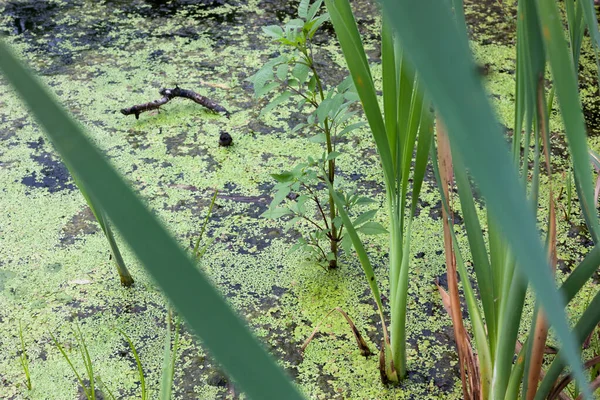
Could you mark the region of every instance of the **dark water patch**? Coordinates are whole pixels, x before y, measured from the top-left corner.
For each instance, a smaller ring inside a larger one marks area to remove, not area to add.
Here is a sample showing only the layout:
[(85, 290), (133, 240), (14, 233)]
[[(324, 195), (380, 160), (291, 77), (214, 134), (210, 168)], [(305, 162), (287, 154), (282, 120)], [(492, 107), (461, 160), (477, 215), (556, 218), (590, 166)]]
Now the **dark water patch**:
[(104, 314), (107, 310), (105, 308), (97, 305), (82, 305), (82, 301), (78, 300), (72, 300), (65, 304), (71, 309), (71, 314), (68, 316), (66, 316), (66, 320), (70, 322), (79, 322), (79, 323), (87, 318), (96, 316)]
[[(465, 1), (465, 17), (467, 24), (469, 35), (473, 40), (480, 41), (485, 45), (494, 43), (508, 45), (514, 45), (516, 34), (516, 7), (512, 7), (507, 4), (505, 5), (500, 2), (494, 0), (474, 1)], [(481, 38), (484, 38), (482, 42)]]
[(12, 25), (9, 29), (8, 34), (15, 35), (27, 34), (31, 35), (48, 31), (56, 26), (55, 19), (59, 6), (56, 2), (40, 1), (10, 1), (5, 4), (3, 14), (12, 17)]
[(138, 149), (142, 150), (146, 149), (150, 147), (147, 140), (148, 132), (139, 130), (132, 129), (128, 130), (126, 137), (127, 142), (130, 144), (133, 149)]
[(198, 137), (198, 133), (182, 132), (174, 136), (164, 137), (163, 142), (166, 147), (166, 153), (172, 156), (193, 156), (201, 157), (207, 161), (210, 167), (215, 167), (219, 164), (208, 154), (208, 150), (197, 143)]
[(69, 245), (75, 243), (76, 240), (80, 240), (82, 236), (97, 233), (100, 229), (100, 228), (90, 208), (86, 206), (83, 210), (73, 216), (67, 224), (63, 227), (62, 231), (63, 235), (60, 239), (60, 243), (63, 245)]
[(279, 24), (283, 24), (288, 18), (297, 18), (297, 12), (299, 1), (295, 0), (288, 1), (282, 2), (275, 0), (264, 0), (258, 4), (258, 8), (266, 12), (267, 13), (276, 17)]
[(13, 272), (8, 270), (0, 270), (0, 292), (4, 290), (8, 281), (9, 281), (17, 275)]
[(52, 154), (42, 149), (45, 143), (43, 138), (39, 138), (37, 142), (28, 142), (27, 146), (33, 149), (39, 154), (33, 154), (29, 157), (36, 162), (42, 167), (40, 175), (34, 171), (22, 178), (21, 183), (31, 188), (42, 188), (47, 189), (51, 194), (63, 190), (72, 190), (76, 189), (69, 172), (65, 165)]
[(248, 217), (257, 218), (267, 210), (271, 200), (271, 197), (268, 195), (250, 196), (234, 193), (226, 193), (222, 192), (217, 195), (217, 199), (221, 200), (230, 201), (236, 203), (240, 203), (244, 204), (246, 208), (244, 209), (243, 214)]
[[(104, 3), (115, 8), (119, 8), (123, 13), (136, 14), (148, 18), (171, 18), (180, 13), (190, 16), (200, 18), (205, 15), (205, 11), (224, 5), (235, 5), (237, 2), (230, 0), (139, 0), (132, 1), (128, 0), (109, 0)], [(225, 17), (219, 21), (226, 21)]]
[(45, 269), (46, 271), (54, 273), (60, 271), (62, 268), (62, 264), (58, 263), (53, 263), (45, 266)]

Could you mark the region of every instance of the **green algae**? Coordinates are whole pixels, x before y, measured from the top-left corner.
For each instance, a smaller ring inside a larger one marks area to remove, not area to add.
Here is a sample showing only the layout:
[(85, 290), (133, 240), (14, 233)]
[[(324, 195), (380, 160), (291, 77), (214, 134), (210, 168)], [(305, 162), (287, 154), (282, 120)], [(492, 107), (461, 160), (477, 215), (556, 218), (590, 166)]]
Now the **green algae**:
[[(362, 358), (344, 319), (333, 313), (302, 356), (299, 349), (318, 321), (333, 307), (341, 307), (351, 316), (373, 351), (382, 342), (374, 305), (357, 260), (346, 256), (339, 270), (326, 273), (300, 253), (287, 254), (296, 236), (285, 232), (277, 222), (258, 218), (268, 205), (272, 174), (321, 149), (305, 139), (306, 133), (290, 136), (289, 131), (302, 118), (293, 107), (280, 107), (259, 119), (260, 108), (245, 80), (279, 48), (260, 36), (258, 27), (278, 22), (275, 15), (256, 0), (242, 6), (227, 5), (203, 10), (183, 8), (172, 15), (147, 18), (148, 6), (132, 9), (111, 9), (107, 3), (65, 10), (56, 25), (113, 26), (105, 46), (59, 32), (60, 43), (48, 51), (51, 33), (8, 37), (11, 46), (24, 57), (88, 131), (91, 139), (101, 148), (185, 248), (196, 239), (215, 188), (220, 191), (206, 234), (214, 240), (199, 265), (311, 399), (336, 399), (462, 398), (450, 321), (440, 303), (434, 282), (445, 274), (437, 189), (426, 183), (413, 231), (408, 331), (409, 380), (398, 388), (387, 388), (380, 383), (376, 357)], [(77, 384), (69, 368), (49, 339), (50, 330), (74, 353), (73, 320), (78, 320), (99, 376), (121, 398), (135, 398), (139, 390), (133, 358), (116, 328), (126, 331), (135, 344), (147, 374), (147, 383), (156, 393), (160, 371), (167, 304), (129, 250), (123, 251), (137, 285), (130, 290), (121, 289), (102, 233), (74, 224), (86, 214), (85, 201), (77, 191), (66, 188), (55, 192), (22, 184), (23, 176), (43, 176), (45, 166), (31, 156), (41, 153), (54, 154), (50, 143), (38, 143), (42, 134), (10, 89), (0, 79), (0, 176), (2, 221), (0, 255), (0, 336), (2, 341), (0, 398), (26, 398), (18, 357), (18, 321), (22, 319), (30, 358), (33, 389), (29, 398), (68, 399), (77, 397)], [(225, 399), (231, 391), (220, 377), (216, 364), (184, 328), (175, 384), (175, 398)], [(340, 184), (357, 187), (383, 204), (381, 176), (369, 131), (362, 129), (341, 144)], [(514, 51), (510, 42), (482, 43), (498, 36), (490, 34), (472, 45), (477, 59), (493, 65), (487, 84), (503, 124), (512, 126)], [(158, 98), (158, 89), (177, 85), (213, 98), (234, 113), (229, 120), (183, 100), (170, 102), (158, 113), (143, 113), (138, 120), (121, 116), (118, 109)], [(584, 236), (566, 234), (582, 221), (576, 213), (570, 223), (560, 221), (559, 230), (564, 246), (559, 256), (570, 266), (585, 253)], [(384, 294), (387, 290), (387, 238), (380, 236), (366, 239)], [(377, 20), (371, 3), (356, 4), (365, 24), (369, 57), (377, 63)], [(328, 35), (318, 53), (333, 64), (328, 78), (341, 79), (345, 73), (342, 54)], [(230, 131), (235, 144), (229, 148), (218, 147), (218, 133)], [(593, 289), (589, 289), (574, 305), (573, 316)], [(235, 15), (218, 23), (207, 17)], [(460, 246), (466, 255), (468, 242), (460, 235)], [(377, 221), (386, 224), (385, 210), (380, 210)], [(60, 54), (71, 56), (71, 63), (61, 63)], [(559, 130), (560, 122), (553, 119), (553, 130)], [(0, 13), (0, 20), (10, 22), (10, 18)]]

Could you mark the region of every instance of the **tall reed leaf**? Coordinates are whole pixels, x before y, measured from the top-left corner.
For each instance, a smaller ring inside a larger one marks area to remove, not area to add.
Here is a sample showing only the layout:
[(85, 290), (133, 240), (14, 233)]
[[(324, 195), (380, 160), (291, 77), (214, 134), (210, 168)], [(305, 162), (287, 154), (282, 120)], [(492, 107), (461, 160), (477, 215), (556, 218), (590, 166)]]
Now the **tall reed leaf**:
[(41, 85), (17, 60), (4, 43), (0, 42), (0, 70), (21, 96), (44, 129), (67, 165), (75, 173), (94, 203), (103, 209), (178, 311), (215, 357), (251, 399), (285, 399), (298, 400), (302, 398), (299, 393), (220, 295), (157, 220), (86, 137), (79, 126), (74, 122)]
[(467, 42), (458, 32), (449, 8), (445, 3), (431, 0), (412, 1), (408, 0), (382, 0), (384, 11), (398, 35), (403, 49), (420, 75), (426, 90), (447, 126), (452, 148), (458, 149), (464, 164), (468, 168), (486, 201), (487, 206), (497, 223), (516, 258), (519, 269), (528, 279), (545, 309), (555, 311), (547, 315), (563, 344), (564, 353), (587, 397), (591, 398), (580, 362), (579, 352), (566, 322), (563, 297), (557, 292), (538, 234), (533, 209), (526, 199), (524, 186), (520, 184), (505, 142), (501, 128), (495, 117), (475, 69)]
[[(389, 258), (391, 355), (394, 361), (386, 359), (389, 369), (398, 371), (397, 377), (401, 379), (406, 376), (407, 369), (406, 348), (406, 318), (409, 275), (409, 261), (412, 221), (425, 171), (433, 129), (432, 117), (429, 108), (429, 101), (424, 94), (419, 76), (403, 52), (388, 19), (384, 15), (382, 30), (382, 79), (384, 116), (381, 112), (375, 87), (357, 26), (348, 0), (325, 0), (328, 10), (374, 138), (381, 161), (386, 191), (386, 200), (390, 222), (390, 245)], [(416, 156), (412, 172), (411, 213), (405, 218), (412, 162), (415, 152)], [(357, 252), (361, 246), (357, 235), (351, 239)], [(391, 381), (397, 378), (387, 376)]]

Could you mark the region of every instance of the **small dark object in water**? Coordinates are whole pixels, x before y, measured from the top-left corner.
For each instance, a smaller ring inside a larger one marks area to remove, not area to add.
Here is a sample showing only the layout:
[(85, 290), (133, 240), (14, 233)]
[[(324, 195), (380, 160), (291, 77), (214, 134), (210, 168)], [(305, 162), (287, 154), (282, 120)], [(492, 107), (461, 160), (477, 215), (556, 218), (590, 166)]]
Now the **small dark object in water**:
[(476, 69), (478, 74), (482, 77), (485, 77), (489, 75), (490, 73), (491, 66), (490, 63), (486, 63), (482, 65), (477, 65)]
[(226, 132), (222, 132), (220, 133), (219, 142), (219, 146), (229, 147), (232, 143), (232, 138), (230, 134)]
[(126, 108), (121, 109), (120, 112), (124, 115), (129, 115), (134, 114), (137, 120), (139, 119), (139, 115), (143, 112), (159, 108), (175, 97), (182, 97), (190, 99), (199, 104), (217, 113), (224, 113), (227, 118), (230, 118), (230, 113), (224, 107), (202, 95), (190, 90), (182, 89), (177, 86), (172, 89), (162, 89), (158, 92), (164, 97), (160, 99)]
[(294, 201), (300, 196), (296, 193), (292, 192), (290, 192), (286, 197), (291, 200)]

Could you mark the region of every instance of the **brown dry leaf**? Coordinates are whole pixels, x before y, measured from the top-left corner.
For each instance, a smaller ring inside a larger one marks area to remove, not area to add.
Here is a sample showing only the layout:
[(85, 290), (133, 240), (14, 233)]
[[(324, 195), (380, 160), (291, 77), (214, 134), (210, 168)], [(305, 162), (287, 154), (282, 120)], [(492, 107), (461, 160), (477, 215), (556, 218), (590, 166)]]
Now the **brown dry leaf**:
[[(548, 132), (546, 124), (546, 109), (544, 101), (544, 82), (541, 77), (538, 83), (537, 101), (539, 130), (544, 142), (543, 148), (547, 173), (549, 180), (549, 216), (548, 239), (548, 258), (553, 274), (555, 271), (557, 262), (556, 245), (556, 214), (554, 197), (553, 193), (550, 148), (546, 145), (549, 141)], [(528, 389), (526, 395), (526, 400), (533, 400), (537, 392), (538, 384), (541, 377), (543, 360), (548, 332), (548, 326), (542, 309), (540, 309), (536, 319), (532, 348), (528, 379)]]
[(368, 356), (372, 354), (366, 342), (349, 316), (340, 308), (336, 307), (329, 312), (316, 326), (311, 334), (304, 343), (301, 348), (302, 353), (313, 339), (324, 320), (335, 311), (339, 312), (346, 320), (348, 323), (356, 340), (358, 347), (360, 351), (362, 356)]

